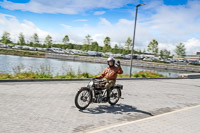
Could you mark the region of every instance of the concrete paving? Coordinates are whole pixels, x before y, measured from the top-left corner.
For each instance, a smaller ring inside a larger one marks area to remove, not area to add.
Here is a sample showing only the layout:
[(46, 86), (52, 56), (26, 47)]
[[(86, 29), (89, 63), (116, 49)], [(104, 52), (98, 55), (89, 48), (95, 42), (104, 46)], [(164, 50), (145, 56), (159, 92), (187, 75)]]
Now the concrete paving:
[(115, 125), (109, 125), (109, 126), (94, 130), (89, 132), (90, 133), (133, 133), (131, 132), (138, 133), (199, 133), (200, 131), (200, 105), (196, 106), (182, 109), (176, 111), (168, 112), (170, 113), (165, 113), (161, 115), (153, 116), (155, 117), (150, 117), (143, 119), (130, 122), (127, 122)]
[[(117, 105), (111, 107), (108, 103), (100, 104), (91, 104), (85, 111), (79, 111), (74, 104), (74, 97), (79, 88), (87, 85), (87, 81), (73, 81), (51, 82), (37, 82), (15, 83), (0, 83), (0, 133), (62, 133), (85, 132), (95, 131), (97, 129), (104, 129), (110, 126), (144, 119), (145, 120), (138, 123), (140, 130), (146, 132), (150, 127), (154, 132), (161, 132), (163, 131), (156, 128), (159, 123), (163, 122), (162, 127), (167, 127), (175, 129), (169, 132), (183, 133), (183, 130), (192, 133), (199, 130), (196, 126), (200, 127), (199, 121), (194, 118), (199, 118), (199, 108), (193, 108), (200, 104), (200, 79), (174, 79), (166, 80), (162, 79), (163, 80), (121, 80), (117, 82), (124, 85), (123, 95), (124, 99), (120, 99)], [(129, 132), (140, 131), (136, 128), (126, 128), (126, 126), (120, 126), (115, 129), (111, 128), (100, 132), (112, 132), (113, 130), (117, 132)], [(182, 116), (177, 114), (181, 112), (174, 113), (172, 115), (165, 115), (163, 120), (157, 119), (162, 117), (153, 118), (159, 115), (165, 113), (190, 107), (193, 109), (184, 110)], [(184, 123), (185, 119), (181, 119), (185, 117), (188, 116), (186, 120), (189, 124), (188, 125), (180, 123), (177, 128), (172, 122), (176, 123), (180, 119)], [(192, 122), (195, 122), (199, 124), (194, 124), (193, 128), (190, 127)], [(146, 122), (145, 118), (151, 121), (150, 122)], [(196, 130), (189, 131), (194, 128)], [(149, 125), (148, 123), (153, 123)]]

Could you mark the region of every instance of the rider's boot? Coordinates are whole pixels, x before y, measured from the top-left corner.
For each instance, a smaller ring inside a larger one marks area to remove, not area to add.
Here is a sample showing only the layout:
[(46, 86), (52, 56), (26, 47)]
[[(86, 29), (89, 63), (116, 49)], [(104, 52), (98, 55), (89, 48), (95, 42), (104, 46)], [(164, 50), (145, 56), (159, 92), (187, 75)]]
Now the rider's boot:
[(105, 90), (107, 91), (107, 96), (105, 101), (108, 102), (110, 99), (110, 89)]

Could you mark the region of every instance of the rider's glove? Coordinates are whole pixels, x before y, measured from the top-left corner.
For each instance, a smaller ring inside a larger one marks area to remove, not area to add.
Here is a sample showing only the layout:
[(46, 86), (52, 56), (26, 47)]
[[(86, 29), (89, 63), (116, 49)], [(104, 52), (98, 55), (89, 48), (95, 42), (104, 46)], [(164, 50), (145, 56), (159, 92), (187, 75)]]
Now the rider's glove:
[(118, 60), (116, 64), (119, 68), (120, 66), (120, 61)]

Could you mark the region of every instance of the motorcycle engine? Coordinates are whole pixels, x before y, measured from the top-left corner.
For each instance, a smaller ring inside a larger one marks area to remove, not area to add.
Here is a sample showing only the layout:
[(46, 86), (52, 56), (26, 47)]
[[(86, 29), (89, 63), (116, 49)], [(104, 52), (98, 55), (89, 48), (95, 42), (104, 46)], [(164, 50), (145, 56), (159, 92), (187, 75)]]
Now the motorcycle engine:
[(103, 96), (103, 91), (101, 90), (95, 90), (95, 92), (96, 102), (101, 103), (104, 97)]

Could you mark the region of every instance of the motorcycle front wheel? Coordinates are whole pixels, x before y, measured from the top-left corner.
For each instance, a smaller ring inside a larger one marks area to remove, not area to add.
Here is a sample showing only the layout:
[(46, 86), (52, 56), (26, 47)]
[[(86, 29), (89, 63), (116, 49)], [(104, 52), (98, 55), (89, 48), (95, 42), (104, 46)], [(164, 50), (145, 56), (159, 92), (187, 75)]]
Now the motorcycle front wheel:
[(118, 89), (118, 88), (115, 88), (111, 89), (109, 96), (110, 94), (109, 102), (108, 100), (109, 104), (114, 105), (118, 102), (120, 98), (121, 90)]
[(92, 101), (92, 97), (89, 89), (85, 88), (80, 90), (79, 90), (76, 95), (75, 98), (75, 104), (78, 109), (83, 110), (87, 108), (91, 102)]

